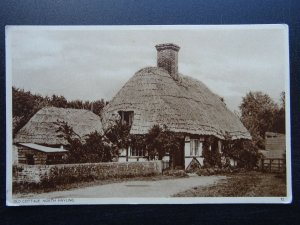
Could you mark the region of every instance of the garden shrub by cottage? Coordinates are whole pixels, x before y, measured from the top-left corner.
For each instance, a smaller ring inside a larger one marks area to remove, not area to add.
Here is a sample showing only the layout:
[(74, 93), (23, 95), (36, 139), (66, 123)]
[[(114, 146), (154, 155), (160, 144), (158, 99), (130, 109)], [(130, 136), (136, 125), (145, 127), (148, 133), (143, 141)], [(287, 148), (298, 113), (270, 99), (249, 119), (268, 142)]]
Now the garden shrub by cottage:
[(217, 166), (220, 167), (222, 166), (221, 161), (221, 155), (219, 151), (218, 150), (218, 146), (217, 139), (213, 137), (209, 137), (204, 141), (203, 146), (203, 150), (202, 154), (204, 158), (203, 164), (204, 162), (204, 167), (213, 167)]

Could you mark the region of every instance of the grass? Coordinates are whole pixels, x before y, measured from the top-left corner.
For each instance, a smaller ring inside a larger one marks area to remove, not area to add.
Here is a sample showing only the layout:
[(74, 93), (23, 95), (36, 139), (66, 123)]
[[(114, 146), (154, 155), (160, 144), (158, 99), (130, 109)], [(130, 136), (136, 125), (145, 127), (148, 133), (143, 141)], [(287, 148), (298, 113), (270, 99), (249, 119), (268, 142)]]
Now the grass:
[(231, 175), (227, 179), (220, 182), (211, 186), (205, 187), (197, 187), (178, 193), (172, 197), (278, 197), (282, 197), (286, 196), (286, 180), (285, 176), (267, 173), (256, 172), (252, 171), (253, 172), (239, 173)]

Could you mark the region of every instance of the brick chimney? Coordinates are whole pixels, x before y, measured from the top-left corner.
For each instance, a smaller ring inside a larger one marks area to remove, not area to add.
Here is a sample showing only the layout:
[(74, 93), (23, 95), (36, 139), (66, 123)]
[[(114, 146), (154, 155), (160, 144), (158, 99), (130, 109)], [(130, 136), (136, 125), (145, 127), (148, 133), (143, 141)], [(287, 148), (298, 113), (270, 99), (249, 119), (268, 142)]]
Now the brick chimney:
[(174, 44), (170, 43), (166, 43), (164, 44), (160, 44), (155, 46), (157, 50), (157, 67), (163, 68), (163, 69), (167, 70), (174, 80), (178, 81), (179, 80), (178, 69), (178, 52), (180, 48), (180, 47)]

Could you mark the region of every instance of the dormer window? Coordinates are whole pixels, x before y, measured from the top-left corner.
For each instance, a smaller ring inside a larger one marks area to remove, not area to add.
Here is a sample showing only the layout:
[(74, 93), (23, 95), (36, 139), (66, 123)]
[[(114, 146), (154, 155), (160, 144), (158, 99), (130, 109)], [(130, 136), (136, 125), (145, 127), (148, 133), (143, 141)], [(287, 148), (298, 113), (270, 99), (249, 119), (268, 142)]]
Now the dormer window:
[(131, 126), (133, 122), (134, 112), (135, 111), (120, 111), (118, 112), (121, 118), (121, 120), (122, 124), (126, 124), (130, 126)]

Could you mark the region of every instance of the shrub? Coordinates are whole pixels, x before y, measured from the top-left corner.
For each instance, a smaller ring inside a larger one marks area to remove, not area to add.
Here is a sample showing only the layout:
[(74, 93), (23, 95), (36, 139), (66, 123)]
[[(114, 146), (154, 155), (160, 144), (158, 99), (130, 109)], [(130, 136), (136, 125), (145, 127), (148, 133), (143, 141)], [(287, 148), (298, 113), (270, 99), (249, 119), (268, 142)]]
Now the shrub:
[(243, 140), (239, 139), (239, 140), (230, 141), (226, 141), (223, 151), (224, 155), (228, 157), (232, 158), (237, 161), (237, 166), (241, 168), (250, 169), (257, 167), (258, 161), (260, 159), (262, 155), (259, 153), (257, 148), (253, 142), (249, 140)]
[(188, 177), (188, 174), (183, 170), (175, 170), (172, 169), (164, 171), (164, 175), (168, 176), (181, 177)]
[(69, 142), (67, 157), (64, 163), (89, 163), (104, 162), (108, 162), (112, 161), (113, 151), (114, 153), (114, 148), (110, 141), (103, 135), (97, 132), (93, 132), (89, 134), (85, 140), (81, 140), (80, 136), (74, 132), (74, 130), (66, 122), (62, 121), (57, 121), (56, 124), (60, 126), (57, 131), (58, 133), (57, 137), (63, 137)]
[(156, 157), (156, 155), (160, 161), (168, 152), (170, 157), (170, 162), (169, 162), (171, 167), (174, 167), (173, 158), (173, 154), (178, 154), (181, 150), (184, 143), (184, 139), (182, 134), (173, 132), (168, 129), (166, 125), (162, 127), (158, 125), (154, 125), (145, 136), (145, 142), (147, 151), (150, 159), (152, 159)]
[(208, 137), (203, 144), (203, 150), (202, 154), (204, 158), (203, 164), (204, 162), (204, 167), (213, 167), (217, 166), (220, 167), (222, 166), (221, 161), (221, 155), (218, 150), (218, 143), (216, 138), (212, 137)]

